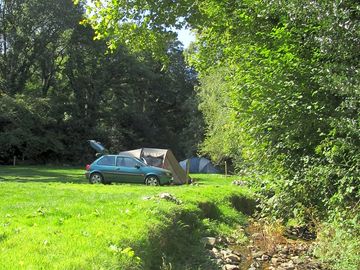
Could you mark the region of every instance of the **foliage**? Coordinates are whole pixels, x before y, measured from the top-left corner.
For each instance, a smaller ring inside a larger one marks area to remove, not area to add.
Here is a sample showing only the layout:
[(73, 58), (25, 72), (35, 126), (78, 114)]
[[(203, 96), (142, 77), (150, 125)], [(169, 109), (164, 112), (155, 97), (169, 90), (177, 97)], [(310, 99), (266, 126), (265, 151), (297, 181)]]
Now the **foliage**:
[[(151, 187), (133, 184), (103, 185), (87, 185), (83, 170), (70, 167), (20, 166), (1, 166), (0, 195), (2, 199), (0, 203), (0, 249), (4, 255), (0, 261), (0, 268), (5, 269), (34, 268), (59, 269), (158, 269), (164, 258), (168, 265), (172, 264), (172, 269), (214, 269), (212, 263), (204, 253), (206, 251), (199, 240), (210, 232), (215, 236), (221, 232), (221, 228), (235, 229), (234, 220), (243, 225), (246, 217), (231, 206), (228, 198), (235, 195), (246, 198), (253, 197), (248, 189), (231, 185), (231, 180), (221, 175), (196, 175), (198, 182), (202, 185)], [(221, 219), (211, 220), (204, 218), (202, 210), (198, 206), (199, 202), (212, 204), (219, 208)], [(158, 196), (165, 191), (182, 200), (182, 204), (176, 204), (162, 199)]]
[[(170, 62), (166, 69), (147, 52), (132, 54), (124, 47), (113, 48), (112, 53), (107, 52), (106, 40), (93, 41), (94, 31), (88, 26), (79, 25), (85, 11), (82, 6), (74, 6), (71, 0), (61, 2), (52, 0), (41, 3), (35, 0), (0, 1), (0, 163), (10, 163), (15, 155), (20, 162), (40, 163), (83, 163), (93, 160), (93, 153), (86, 141), (91, 138), (100, 141), (112, 151), (118, 151), (147, 146), (166, 148), (171, 148), (177, 156), (183, 157), (188, 154), (197, 152), (195, 147), (200, 139), (199, 129), (188, 128), (189, 119), (188, 110), (196, 114), (196, 104), (189, 102), (193, 94), (193, 87), (196, 81), (193, 70), (186, 67), (181, 48), (175, 39), (169, 40), (166, 44), (167, 55)], [(186, 137), (193, 141), (192, 146), (179, 145), (177, 141), (186, 141)]]
[[(202, 153), (208, 154), (215, 160), (232, 159), (237, 169), (251, 178), (263, 193), (262, 207), (264, 212), (285, 220), (294, 218), (301, 223), (313, 223), (319, 220), (331, 220), (336, 213), (347, 216), (360, 202), (359, 182), (360, 176), (359, 104), (360, 99), (359, 60), (360, 7), (358, 1), (351, 0), (321, 1), (222, 1), (215, 0), (195, 1), (178, 1), (172, 5), (167, 5), (167, 1), (154, 1), (141, 0), (127, 1), (126, 9), (123, 1), (106, 1), (106, 7), (94, 4), (92, 11), (96, 16), (87, 18), (98, 32), (136, 50), (137, 46), (124, 40), (125, 33), (135, 33), (143, 40), (144, 34), (127, 28), (130, 19), (130, 25), (156, 33), (150, 44), (161, 43), (161, 38), (156, 38), (171, 26), (178, 27), (185, 25), (190, 26), (197, 35), (196, 44), (189, 50), (187, 58), (199, 74), (201, 84), (198, 89), (199, 105), (204, 115), (206, 127), (205, 140), (201, 147)], [(351, 228), (347, 235), (340, 225), (329, 225), (344, 233), (337, 238), (338, 243), (353, 243), (348, 241), (353, 233)], [(341, 257), (344, 264), (348, 259), (353, 263), (350, 252)], [(119, 37), (116, 31), (124, 31)]]
[[(95, 5), (93, 10), (97, 15), (88, 19), (100, 33), (111, 34), (107, 29), (124, 29), (127, 24), (117, 24), (118, 19), (127, 18), (132, 14), (138, 20), (132, 23), (157, 31), (156, 26), (164, 30), (168, 24), (176, 26), (185, 9), (192, 8), (184, 22), (195, 29), (198, 39), (188, 58), (200, 75), (202, 84), (199, 89), (200, 105), (205, 117), (207, 132), (202, 151), (209, 154), (216, 160), (232, 158), (238, 168), (262, 178), (262, 185), (267, 187), (267, 195), (271, 196), (267, 207), (278, 217), (289, 218), (297, 216), (308, 221), (313, 217), (323, 218), (335, 206), (344, 209), (360, 200), (356, 182), (359, 177), (359, 140), (357, 135), (359, 131), (359, 81), (357, 76), (359, 59), (357, 44), (359, 29), (359, 5), (354, 1), (337, 1), (333, 3), (281, 1), (225, 2), (209, 0), (193, 3), (182, 1), (177, 5), (165, 6), (165, 1), (156, 4), (149, 1), (132, 1), (128, 9), (116, 9), (112, 5), (123, 6), (122, 1), (114, 1), (105, 7)], [(111, 13), (112, 18), (105, 17)]]
[[(201, 105), (209, 128), (203, 150), (216, 157), (216, 149), (236, 160), (239, 169), (251, 168), (257, 175), (265, 174), (263, 185), (269, 185), (275, 196), (271, 196), (268, 205), (278, 217), (287, 218), (301, 214), (302, 220), (308, 221), (313, 217), (322, 217), (335, 207), (341, 208), (350, 207), (359, 200), (359, 192), (357, 186), (360, 170), (359, 166), (360, 144), (358, 135), (359, 129), (359, 82), (357, 74), (358, 70), (358, 49), (354, 42), (358, 37), (359, 26), (357, 5), (351, 1), (322, 4), (316, 2), (292, 3), (262, 3), (258, 2), (228, 6), (218, 3), (206, 9), (207, 15), (212, 18), (208, 23), (200, 26), (198, 48), (192, 59), (194, 64), (201, 72), (203, 84), (199, 94), (202, 101)], [(219, 80), (219, 72), (223, 73), (221, 87), (216, 87), (207, 81)], [(227, 136), (233, 139), (227, 140)]]
[[(359, 208), (352, 210), (353, 218), (347, 212), (339, 213), (332, 222), (323, 224), (317, 240), (317, 245), (314, 253), (324, 261), (332, 265), (332, 269), (340, 270), (357, 270), (360, 264), (360, 243), (359, 234), (360, 236)], [(342, 252), (339, 252), (339, 247), (341, 247)]]

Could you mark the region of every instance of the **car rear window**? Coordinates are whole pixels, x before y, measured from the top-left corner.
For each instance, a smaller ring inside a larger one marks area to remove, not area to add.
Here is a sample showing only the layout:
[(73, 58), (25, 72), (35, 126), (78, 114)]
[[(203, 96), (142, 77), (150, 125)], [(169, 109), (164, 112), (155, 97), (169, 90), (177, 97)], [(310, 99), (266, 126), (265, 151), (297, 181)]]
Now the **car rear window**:
[(99, 165), (104, 165), (111, 166), (115, 166), (115, 156), (105, 156), (96, 163)]

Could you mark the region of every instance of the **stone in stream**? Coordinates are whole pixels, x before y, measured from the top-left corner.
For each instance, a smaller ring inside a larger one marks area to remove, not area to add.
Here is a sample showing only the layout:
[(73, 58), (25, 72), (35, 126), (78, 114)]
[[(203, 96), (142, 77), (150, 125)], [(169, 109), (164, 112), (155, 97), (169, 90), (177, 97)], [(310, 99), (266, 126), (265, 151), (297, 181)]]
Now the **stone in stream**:
[(295, 269), (295, 266), (291, 260), (288, 262), (283, 263), (282, 262), (281, 267), (287, 270), (291, 270)]
[(271, 263), (276, 266), (279, 262), (279, 259), (277, 257), (273, 257), (271, 260)]
[(236, 262), (237, 263), (241, 261), (241, 258), (238, 256), (234, 254), (230, 254), (226, 256), (226, 259), (228, 259), (233, 262)]
[(236, 265), (230, 264), (226, 264), (225, 266), (224, 264), (223, 270), (240, 270), (238, 266)]
[(240, 251), (236, 250), (233, 250), (232, 253), (238, 256), (241, 256), (242, 255)]
[(260, 258), (266, 253), (262, 251), (257, 251), (259, 252), (253, 252), (252, 255), (253, 258)]
[(253, 233), (252, 236), (253, 239), (261, 239), (263, 236), (263, 234), (261, 233)]
[(205, 243), (205, 246), (209, 247), (213, 247), (216, 243), (216, 238), (212, 237), (205, 237), (201, 239), (201, 241), (204, 245)]

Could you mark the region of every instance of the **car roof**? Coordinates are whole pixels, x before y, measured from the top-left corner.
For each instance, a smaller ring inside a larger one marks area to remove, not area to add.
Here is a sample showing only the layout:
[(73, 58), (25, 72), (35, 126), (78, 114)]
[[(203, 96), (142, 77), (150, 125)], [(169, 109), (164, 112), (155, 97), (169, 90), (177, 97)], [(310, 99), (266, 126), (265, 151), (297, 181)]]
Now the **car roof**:
[(138, 158), (127, 155), (123, 155), (109, 154), (105, 154), (107, 155), (103, 155), (100, 157), (109, 156), (122, 157), (131, 158), (138, 159)]

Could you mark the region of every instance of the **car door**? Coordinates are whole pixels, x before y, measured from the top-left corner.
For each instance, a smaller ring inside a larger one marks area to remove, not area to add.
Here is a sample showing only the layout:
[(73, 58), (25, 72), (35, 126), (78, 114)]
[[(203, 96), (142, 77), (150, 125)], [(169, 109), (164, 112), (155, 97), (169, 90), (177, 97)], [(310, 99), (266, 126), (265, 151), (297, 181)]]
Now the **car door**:
[(144, 182), (144, 175), (141, 170), (141, 165), (140, 163), (136, 161), (136, 159), (129, 157), (118, 157), (117, 162), (117, 168), (118, 178), (119, 178), (121, 182), (140, 182), (140, 183)]
[(111, 182), (115, 180), (115, 156), (107, 155), (106, 155), (99, 159), (99, 161), (97, 163), (98, 170), (100, 171), (104, 178), (106, 182)]

